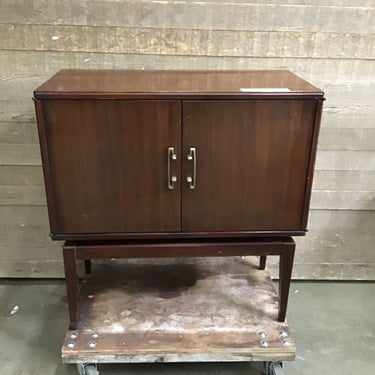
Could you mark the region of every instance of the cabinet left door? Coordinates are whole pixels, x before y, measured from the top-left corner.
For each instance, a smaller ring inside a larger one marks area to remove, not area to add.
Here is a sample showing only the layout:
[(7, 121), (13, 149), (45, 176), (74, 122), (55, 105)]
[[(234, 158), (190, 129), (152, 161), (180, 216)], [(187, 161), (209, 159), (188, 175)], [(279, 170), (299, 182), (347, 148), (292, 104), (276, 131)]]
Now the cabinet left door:
[[(168, 163), (168, 148), (173, 147), (176, 155), (180, 155), (181, 134), (180, 113), (180, 101), (111, 100), (107, 99), (89, 100), (57, 100), (43, 100), (42, 105), (43, 126), (40, 133), (42, 142), (43, 164), (48, 166), (45, 172), (52, 234), (64, 240), (64, 235), (73, 234), (87, 234), (88, 240), (91, 234), (105, 233), (107, 238), (116, 233), (172, 232), (180, 230), (180, 160), (172, 160)], [(170, 174), (179, 178), (174, 188), (168, 187), (168, 164), (170, 168)]]

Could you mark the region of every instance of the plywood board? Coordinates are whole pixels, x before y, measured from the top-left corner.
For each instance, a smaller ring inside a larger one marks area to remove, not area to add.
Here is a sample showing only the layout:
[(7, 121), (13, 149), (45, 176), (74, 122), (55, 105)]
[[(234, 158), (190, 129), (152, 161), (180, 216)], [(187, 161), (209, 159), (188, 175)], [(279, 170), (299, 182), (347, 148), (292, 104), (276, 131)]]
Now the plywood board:
[(21, 144), (25, 143), (28, 144), (35, 144), (39, 143), (36, 123), (9, 122), (0, 122), (0, 143), (12, 143)]
[(28, 99), (22, 98), (4, 98), (0, 96), (0, 121), (11, 122), (36, 122), (36, 118), (35, 113), (34, 106), (32, 102), (32, 93), (30, 92)]
[(367, 83), (375, 80), (375, 73), (372, 60), (349, 58), (334, 59), (304, 58), (287, 58), (279, 56), (260, 57), (204, 56), (181, 56), (171, 55), (119, 54), (106, 52), (100, 53), (91, 53), (76, 51), (65, 51), (61, 52), (24, 50), (8, 50), (0, 55), (0, 63), (2, 74), (1, 84), (3, 80), (16, 80), (20, 78), (41, 77), (41, 82), (61, 69), (73, 68), (88, 69), (215, 69), (289, 69), (318, 86), (328, 84), (350, 84)]
[[(158, 1), (154, 0), (144, 1), (87, 0), (78, 2), (68, 0), (43, 2), (38, 0), (18, 2), (5, 2), (0, 17), (0, 22), (8, 24), (10, 14), (14, 23), (28, 24), (111, 26), (146, 27), (153, 28), (161, 26), (168, 28), (253, 30), (251, 29), (275, 31), (299, 30), (331, 32), (375, 32), (375, 26), (372, 21), (375, 17), (375, 9), (369, 5), (365, 7), (366, 2), (356, 2), (342, 6), (340, 1), (315, 1), (309, 6), (303, 6), (299, 3), (281, 2), (238, 1), (234, 2), (212, 1)], [(278, 15), (273, 17), (269, 14)]]
[(318, 170), (350, 170), (375, 171), (375, 153), (372, 151), (334, 151), (320, 150), (317, 154), (316, 162), (315, 167)]
[(355, 105), (359, 103), (364, 106), (373, 106), (375, 99), (375, 80), (370, 80), (366, 83), (340, 84), (324, 84), (320, 87), (325, 93), (326, 98), (329, 105), (335, 104), (346, 105)]
[[(364, 151), (368, 150), (375, 151), (375, 129), (367, 128), (361, 128), (359, 123), (357, 129), (349, 128), (322, 128), (320, 131), (318, 146), (319, 150), (339, 150)], [(375, 115), (374, 120), (375, 122)]]
[[(264, 360), (278, 359), (283, 360), (292, 360), (295, 354), (295, 346), (287, 323), (277, 323), (278, 299), (267, 272), (257, 270), (253, 259), (236, 257), (229, 258), (196, 258), (135, 261), (97, 262), (94, 266), (94, 272), (82, 286), (80, 301), (80, 322), (77, 330), (78, 338), (72, 338), (72, 332), (68, 330), (62, 349), (62, 362), (141, 362), (147, 360), (168, 362), (188, 360), (212, 361), (214, 359), (223, 361)], [(97, 344), (93, 349), (88, 345), (91, 340)], [(261, 340), (267, 341), (268, 347), (262, 347)], [(67, 342), (73, 342), (74, 346), (70, 348)], [(265, 332), (266, 336), (262, 338), (260, 332)], [(285, 337), (279, 332), (284, 332)]]
[(31, 91), (61, 68), (170, 69), (290, 69), (326, 92), (313, 194), (309, 234), (298, 242), (294, 277), (302, 278), (375, 279), (375, 262), (373, 256), (373, 215), (375, 176), (374, 134), (375, 124), (374, 16), (375, 5), (373, 0), (284, 0), (238, 0), (231, 2), (212, 0), (182, 2), (149, 0), (139, 1), (96, 0), (77, 2), (66, 0), (57, 1), (23, 0), (2, 2), (0, 16), (1, 44), (0, 52), (0, 276), (61, 277), (60, 244), (50, 241), (40, 156)]
[(337, 33), (290, 31), (275, 32), (271, 31), (239, 31), (215, 29), (211, 30), (195, 29), (141, 28), (77, 26), (0, 24), (0, 49), (7, 50), (71, 51), (92, 52), (105, 52), (131, 54), (192, 55), (203, 56), (292, 57), (319, 58), (344, 58), (375, 59), (374, 37), (370, 34), (358, 33)]
[(9, 165), (0, 165), (0, 185), (4, 185), (37, 186), (44, 186), (43, 174), (41, 166), (31, 166)]
[[(375, 210), (375, 191), (343, 191), (321, 190), (314, 190), (312, 193), (310, 205), (311, 209), (321, 209), (344, 210)], [(0, 201), (1, 199), (1, 186), (0, 188)]]
[(42, 206), (46, 206), (46, 201), (45, 190), (43, 186), (27, 186), (7, 185), (0, 185), (0, 205), (15, 205)]
[(0, 143), (0, 165), (13, 165), (36, 166), (40, 166), (42, 165), (39, 145), (35, 144), (4, 144)]
[(333, 190), (338, 191), (342, 190), (347, 191), (373, 191), (375, 188), (375, 171), (366, 171), (356, 170), (348, 171), (343, 170), (341, 171), (315, 171), (313, 185), (313, 189), (320, 190)]
[(365, 105), (359, 102), (356, 104), (350, 104), (344, 105), (326, 102), (324, 108), (322, 119), (322, 127), (333, 128), (375, 128), (375, 106), (371, 105)]

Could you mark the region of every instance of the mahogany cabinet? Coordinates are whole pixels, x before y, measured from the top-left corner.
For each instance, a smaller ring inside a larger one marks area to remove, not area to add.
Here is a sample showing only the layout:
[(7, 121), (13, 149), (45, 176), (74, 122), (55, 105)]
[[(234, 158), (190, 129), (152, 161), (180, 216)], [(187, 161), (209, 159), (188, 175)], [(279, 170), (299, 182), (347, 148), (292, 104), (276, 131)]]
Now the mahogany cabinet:
[[(117, 239), (140, 236), (163, 237), (173, 234), (180, 236), (243, 236), (264, 234), (290, 235), (305, 234), (319, 121), (322, 93), (287, 71), (243, 72), (144, 72), (121, 71), (62, 71), (35, 91), (35, 95), (45, 177), (52, 239), (83, 240), (104, 239)], [(276, 90), (265, 90), (270, 84)]]
[[(109, 241), (99, 257), (109, 256), (111, 241), (128, 246), (131, 241), (146, 241), (155, 247), (153, 252), (135, 251), (134, 256), (160, 256), (166, 253), (160, 250), (163, 241), (176, 249), (185, 241), (191, 245), (198, 241), (254, 241), (257, 237), (261, 243), (274, 237), (276, 242), (294, 235), (304, 235), (306, 230), (314, 164), (323, 98), (323, 92), (288, 71), (158, 71), (64, 70), (59, 72), (34, 92), (52, 239), (69, 241), (65, 248), (87, 247), (88, 241), (98, 248), (98, 241)], [(184, 255), (197, 255), (197, 250), (190, 246)], [(235, 254), (233, 246), (229, 252), (223, 250), (219, 255)], [(178, 256), (171, 246), (169, 255)], [(123, 256), (132, 256), (126, 250)]]

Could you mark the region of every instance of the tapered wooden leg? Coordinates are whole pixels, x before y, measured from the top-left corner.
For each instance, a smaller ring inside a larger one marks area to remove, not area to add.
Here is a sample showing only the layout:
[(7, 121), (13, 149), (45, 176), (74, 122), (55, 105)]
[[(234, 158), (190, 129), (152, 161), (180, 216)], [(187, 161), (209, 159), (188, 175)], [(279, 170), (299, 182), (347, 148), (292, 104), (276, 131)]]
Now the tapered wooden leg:
[(260, 270), (264, 270), (266, 266), (266, 261), (267, 257), (265, 256), (260, 256), (259, 268)]
[(86, 274), (90, 274), (91, 272), (91, 259), (86, 259), (84, 260), (85, 268), (85, 272)]
[(278, 322), (284, 322), (285, 320), (288, 300), (293, 264), (295, 248), (295, 244), (293, 243), (280, 255), (279, 272), (279, 307)]
[(68, 303), (70, 320), (69, 329), (73, 330), (77, 329), (78, 321), (78, 306), (79, 284), (79, 279), (77, 270), (77, 266), (76, 249), (73, 247), (63, 247), (63, 252), (64, 266), (66, 281)]

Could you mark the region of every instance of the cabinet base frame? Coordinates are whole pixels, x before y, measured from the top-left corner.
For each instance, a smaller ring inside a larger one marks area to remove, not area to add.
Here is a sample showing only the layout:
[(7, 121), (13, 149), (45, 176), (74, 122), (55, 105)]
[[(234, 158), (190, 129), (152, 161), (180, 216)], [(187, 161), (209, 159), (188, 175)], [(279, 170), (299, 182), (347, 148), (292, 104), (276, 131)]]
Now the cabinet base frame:
[(168, 242), (144, 241), (110, 242), (95, 242), (80, 243), (66, 242), (63, 247), (63, 252), (70, 320), (69, 328), (73, 330), (78, 327), (78, 311), (79, 295), (78, 260), (85, 260), (86, 268), (90, 259), (131, 258), (151, 258), (174, 257), (206, 257), (213, 256), (217, 257), (232, 256), (260, 256), (260, 269), (264, 269), (267, 256), (279, 256), (279, 305), (277, 319), (280, 323), (285, 320), (295, 249), (295, 241), (290, 237), (281, 238), (257, 239), (232, 241), (232, 239), (227, 241), (172, 241)]

